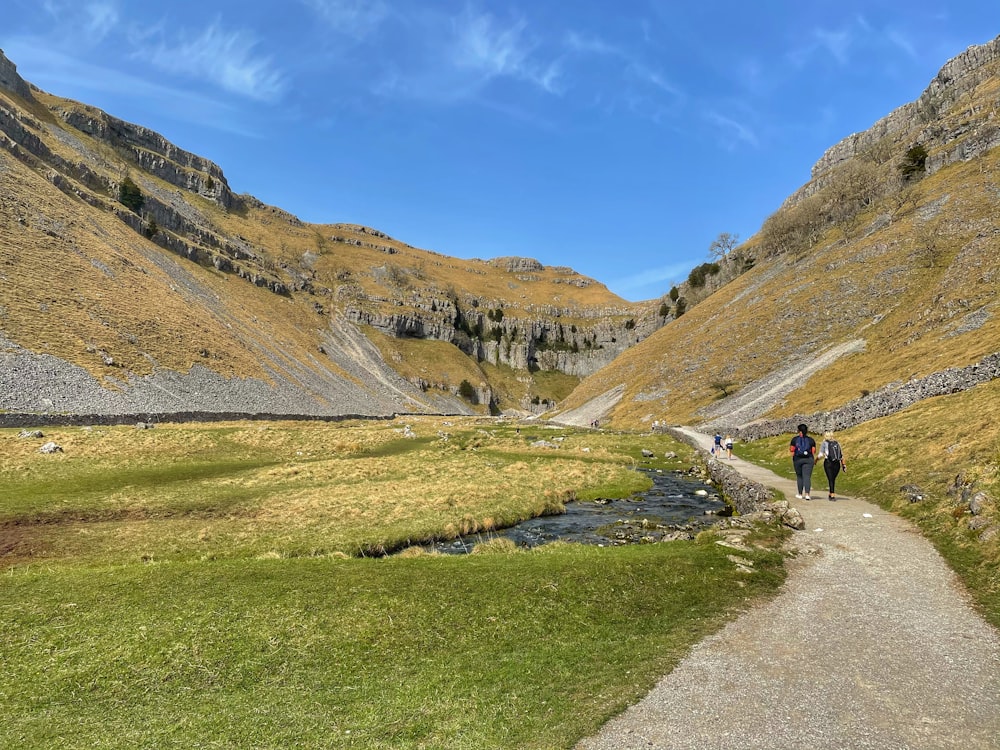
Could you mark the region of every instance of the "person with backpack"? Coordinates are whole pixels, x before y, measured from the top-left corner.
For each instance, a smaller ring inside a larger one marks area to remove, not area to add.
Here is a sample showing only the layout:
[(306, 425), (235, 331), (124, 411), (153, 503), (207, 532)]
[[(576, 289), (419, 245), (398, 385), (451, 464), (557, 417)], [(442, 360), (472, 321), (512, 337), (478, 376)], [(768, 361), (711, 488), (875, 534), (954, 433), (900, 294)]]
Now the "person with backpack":
[(846, 473), (846, 464), (841, 447), (838, 441), (833, 439), (833, 433), (828, 431), (823, 434), (824, 439), (820, 446), (818, 457), (824, 458), (824, 471), (827, 477), (829, 486), (829, 500), (836, 501), (835, 488), (836, 479), (842, 468)]
[(712, 455), (717, 457), (721, 457), (722, 449), (722, 435), (718, 432), (716, 432), (713, 438), (713, 446), (711, 451)]
[(810, 494), (811, 490), (811, 477), (815, 460), (816, 444), (814, 439), (807, 434), (807, 425), (801, 424), (797, 425), (798, 434), (790, 441), (790, 450), (793, 460), (793, 466), (796, 474), (797, 490), (796, 499), (811, 500)]

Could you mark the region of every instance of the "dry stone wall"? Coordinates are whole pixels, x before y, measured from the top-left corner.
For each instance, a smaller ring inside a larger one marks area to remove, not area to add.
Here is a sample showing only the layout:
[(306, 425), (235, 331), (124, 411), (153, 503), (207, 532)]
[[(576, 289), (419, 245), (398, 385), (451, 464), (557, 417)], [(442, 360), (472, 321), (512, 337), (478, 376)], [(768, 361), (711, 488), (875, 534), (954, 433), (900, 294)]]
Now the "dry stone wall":
[(887, 416), (900, 411), (924, 399), (960, 392), (1000, 377), (1000, 352), (987, 356), (979, 362), (962, 368), (951, 368), (900, 384), (892, 384), (848, 403), (836, 410), (756, 422), (745, 425), (732, 425), (726, 430), (744, 442), (778, 435), (794, 433), (798, 424), (805, 422), (813, 433), (842, 430), (870, 420)]

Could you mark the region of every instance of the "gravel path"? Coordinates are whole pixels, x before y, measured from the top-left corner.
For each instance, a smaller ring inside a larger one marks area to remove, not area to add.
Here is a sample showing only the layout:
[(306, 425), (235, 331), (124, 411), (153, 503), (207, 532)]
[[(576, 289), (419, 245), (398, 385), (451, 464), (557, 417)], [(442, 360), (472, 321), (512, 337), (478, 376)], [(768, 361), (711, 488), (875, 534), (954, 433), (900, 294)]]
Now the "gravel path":
[[(908, 522), (866, 502), (844, 496), (830, 503), (825, 492), (813, 491), (813, 501), (793, 501), (807, 521), (806, 531), (796, 532), (793, 543), (801, 553), (791, 561), (786, 585), (774, 600), (758, 606), (701, 643), (640, 702), (604, 726), (598, 734), (579, 743), (577, 750), (667, 749), (718, 750), (759, 749), (902, 750), (958, 748), (974, 750), (1000, 747), (1000, 634), (978, 615), (957, 578), (926, 539)], [(731, 464), (746, 476), (794, 497), (795, 483), (737, 458)], [(711, 437), (685, 429), (707, 451)], [(821, 470), (813, 490), (826, 486)]]

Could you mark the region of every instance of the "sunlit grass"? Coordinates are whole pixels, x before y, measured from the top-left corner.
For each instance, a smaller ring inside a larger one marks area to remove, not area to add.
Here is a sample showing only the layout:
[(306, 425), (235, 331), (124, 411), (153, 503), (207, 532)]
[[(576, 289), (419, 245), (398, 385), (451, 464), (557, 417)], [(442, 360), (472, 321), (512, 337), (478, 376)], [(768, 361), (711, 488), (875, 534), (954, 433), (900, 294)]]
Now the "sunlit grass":
[(417, 418), (404, 423), (239, 423), (215, 425), (163, 425), (147, 431), (124, 427), (50, 429), (45, 436), (63, 446), (63, 454), (41, 455), (36, 441), (20, 439), (13, 430), (2, 433), (6, 456), (0, 463), (0, 523), (5, 521), (19, 548), (34, 557), (89, 555), (105, 560), (166, 559), (335, 554), (378, 554), (411, 543), (494, 529), (559, 508), (568, 499), (628, 495), (648, 485), (647, 477), (633, 471), (639, 450), (628, 452), (609, 435), (497, 427)]
[(566, 748), (647, 689), (696, 642), (754, 596), (771, 591), (780, 580), (780, 556), (756, 554), (760, 570), (752, 576), (740, 575), (719, 546), (686, 544), (610, 549), (564, 546), (530, 553), (380, 560), (287, 560), (168, 564), (90, 570), (29, 568), (7, 575), (0, 583), (3, 591), (0, 693), (5, 715), (0, 725), (0, 745), (27, 748), (140, 747), (289, 748)]
[[(757, 572), (741, 573), (708, 534), (697, 541), (618, 548), (555, 544), (527, 552), (495, 539), (474, 555), (458, 557), (416, 553), (376, 560), (348, 557), (402, 539), (495, 526), (579, 496), (628, 494), (648, 481), (633, 466), (686, 467), (693, 451), (666, 438), (507, 425), (491, 421), (413, 419), (405, 423), (164, 425), (143, 432), (130, 428), (50, 429), (44, 437), (62, 443), (65, 454), (41, 455), (38, 442), (1, 432), (0, 546), (6, 565), (0, 578), (0, 706), (0, 747), (48, 748), (568, 748), (645, 692), (698, 641), (761, 596), (772, 594), (784, 576), (779, 552), (749, 551)], [(662, 459), (668, 449), (682, 454), (675, 462)], [(660, 458), (642, 459), (643, 447)]]

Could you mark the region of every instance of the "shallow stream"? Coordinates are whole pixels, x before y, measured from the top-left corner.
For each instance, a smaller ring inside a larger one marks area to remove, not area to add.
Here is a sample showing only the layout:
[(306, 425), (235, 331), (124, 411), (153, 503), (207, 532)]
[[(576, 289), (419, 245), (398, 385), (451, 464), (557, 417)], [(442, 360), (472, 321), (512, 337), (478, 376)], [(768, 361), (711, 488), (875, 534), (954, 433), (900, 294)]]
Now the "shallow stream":
[(649, 475), (654, 485), (649, 489), (625, 499), (609, 500), (579, 501), (566, 504), (566, 513), (529, 519), (509, 528), (426, 545), (424, 549), (453, 554), (469, 553), (477, 543), (499, 538), (510, 539), (520, 547), (533, 547), (553, 541), (567, 541), (604, 546), (655, 542), (667, 538), (685, 538), (718, 521), (718, 516), (727, 514), (727, 507), (715, 488), (683, 473), (640, 469)]

